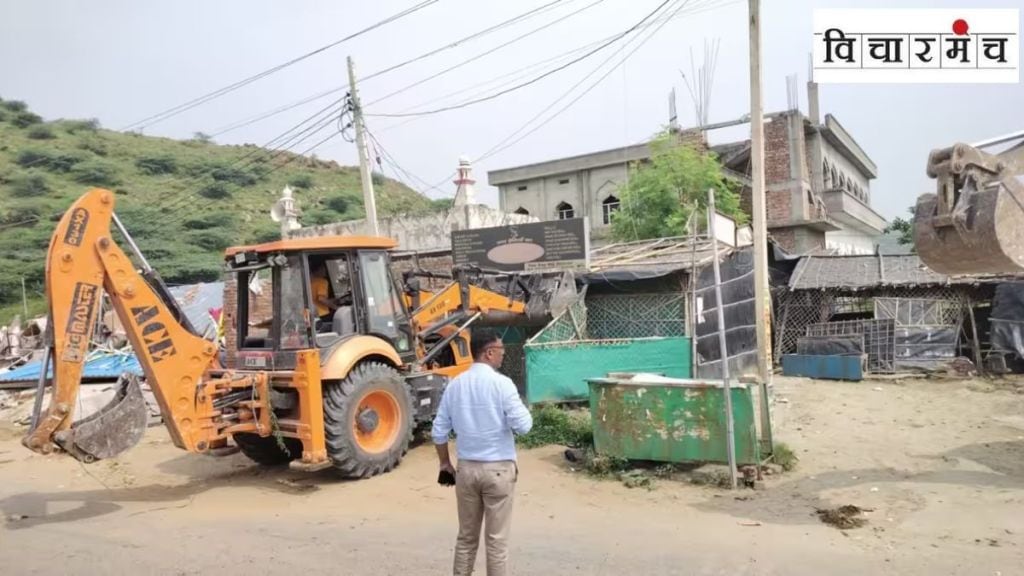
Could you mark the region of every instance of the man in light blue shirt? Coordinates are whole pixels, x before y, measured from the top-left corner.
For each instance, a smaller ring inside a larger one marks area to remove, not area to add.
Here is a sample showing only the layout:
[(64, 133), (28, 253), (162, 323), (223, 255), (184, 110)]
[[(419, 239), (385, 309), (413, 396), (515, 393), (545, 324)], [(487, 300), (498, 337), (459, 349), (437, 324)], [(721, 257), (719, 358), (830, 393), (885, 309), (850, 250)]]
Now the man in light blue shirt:
[[(504, 346), (499, 336), (492, 331), (476, 330), (472, 334), (471, 351), (475, 362), (468, 370), (451, 381), (443, 393), (438, 412), (433, 423), (432, 436), (439, 458), (441, 471), (455, 475), (460, 528), (455, 549), (453, 572), (455, 576), (466, 576), (472, 574), (480, 538), (481, 523), (485, 521), (485, 536), (488, 576), (503, 576), (507, 574), (508, 543), (515, 486), (518, 474), (513, 433), (525, 434), (532, 428), (532, 417), (520, 399), (516, 386), (510, 379), (498, 372), (504, 357)], [(453, 430), (456, 435), (458, 470), (457, 474), (449, 456), (448, 437)]]

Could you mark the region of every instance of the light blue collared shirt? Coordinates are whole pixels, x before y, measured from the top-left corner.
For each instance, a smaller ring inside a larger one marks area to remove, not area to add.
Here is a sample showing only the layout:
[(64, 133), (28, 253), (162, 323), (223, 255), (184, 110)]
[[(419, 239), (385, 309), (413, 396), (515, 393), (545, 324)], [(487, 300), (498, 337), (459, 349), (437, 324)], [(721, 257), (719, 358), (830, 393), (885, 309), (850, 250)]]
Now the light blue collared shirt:
[(513, 432), (520, 435), (528, 432), (532, 427), (532, 416), (524, 405), (512, 380), (483, 363), (474, 363), (468, 370), (453, 379), (444, 391), (437, 414), (433, 420), (432, 437), (435, 444), (446, 444), (451, 430), (456, 432), (457, 459), (488, 462), (516, 460)]

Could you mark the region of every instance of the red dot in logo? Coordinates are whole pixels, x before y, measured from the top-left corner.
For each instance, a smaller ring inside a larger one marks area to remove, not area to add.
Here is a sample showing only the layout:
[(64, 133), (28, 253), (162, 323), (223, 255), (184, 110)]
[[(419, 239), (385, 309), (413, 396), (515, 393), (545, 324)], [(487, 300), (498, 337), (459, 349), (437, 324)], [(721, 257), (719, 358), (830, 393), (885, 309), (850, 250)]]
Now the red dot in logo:
[(953, 22), (952, 29), (955, 35), (967, 35), (969, 27), (967, 22), (963, 19), (958, 19)]

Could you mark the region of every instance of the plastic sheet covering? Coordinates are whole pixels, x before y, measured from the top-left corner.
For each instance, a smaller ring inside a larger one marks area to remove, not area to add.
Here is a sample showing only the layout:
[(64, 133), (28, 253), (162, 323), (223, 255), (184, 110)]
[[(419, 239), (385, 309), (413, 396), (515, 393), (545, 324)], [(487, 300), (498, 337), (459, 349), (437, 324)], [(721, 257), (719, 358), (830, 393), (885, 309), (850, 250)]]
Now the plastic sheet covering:
[(997, 350), (1014, 352), (1018, 357), (1024, 358), (1024, 283), (1015, 282), (997, 285), (992, 304), (990, 321), (991, 327), (990, 339), (993, 348)]
[(864, 354), (864, 337), (861, 333), (854, 335), (832, 336), (811, 336), (801, 337), (797, 343), (798, 354), (813, 356), (852, 355), (858, 356)]
[(941, 368), (944, 364), (956, 357), (956, 353), (958, 338), (958, 328), (954, 326), (931, 326), (927, 327), (903, 327), (897, 328), (895, 338), (897, 370), (933, 370)]
[(936, 299), (910, 298), (874, 298), (874, 314), (876, 319), (894, 319), (897, 326), (924, 326), (947, 325), (959, 322), (960, 304), (956, 301)]
[[(757, 373), (757, 351), (755, 317), (753, 254), (752, 249), (745, 249), (734, 253), (720, 262), (721, 286), (730, 377), (734, 378), (745, 375), (751, 375)], [(721, 351), (719, 346), (717, 305), (713, 265), (708, 265), (701, 269), (697, 278), (696, 305), (697, 378), (721, 378)]]

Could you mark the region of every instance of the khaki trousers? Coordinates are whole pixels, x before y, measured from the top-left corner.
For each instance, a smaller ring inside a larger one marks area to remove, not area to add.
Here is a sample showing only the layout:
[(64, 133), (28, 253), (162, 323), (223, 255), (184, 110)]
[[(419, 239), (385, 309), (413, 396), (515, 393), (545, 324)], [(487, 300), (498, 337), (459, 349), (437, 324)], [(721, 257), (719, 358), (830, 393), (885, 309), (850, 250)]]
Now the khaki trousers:
[(518, 471), (514, 461), (484, 462), (462, 460), (458, 462), (456, 478), (456, 491), (460, 527), (455, 548), (453, 572), (455, 576), (469, 576), (473, 571), (481, 533), (481, 523), (484, 523), (487, 567), (487, 576), (505, 576), (507, 572), (508, 546), (515, 487)]

